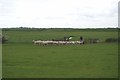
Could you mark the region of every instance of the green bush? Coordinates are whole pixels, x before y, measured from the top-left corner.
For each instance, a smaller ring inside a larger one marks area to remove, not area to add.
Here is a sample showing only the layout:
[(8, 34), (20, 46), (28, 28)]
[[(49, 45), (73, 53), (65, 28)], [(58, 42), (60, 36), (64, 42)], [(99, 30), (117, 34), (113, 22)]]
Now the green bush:
[(0, 36), (0, 43), (6, 43), (4, 42), (8, 41), (6, 37), (2, 36)]
[(104, 41), (107, 42), (118, 42), (118, 39), (116, 38), (108, 38)]
[(101, 41), (97, 38), (88, 38), (90, 39), (85, 39), (85, 43), (99, 43)]

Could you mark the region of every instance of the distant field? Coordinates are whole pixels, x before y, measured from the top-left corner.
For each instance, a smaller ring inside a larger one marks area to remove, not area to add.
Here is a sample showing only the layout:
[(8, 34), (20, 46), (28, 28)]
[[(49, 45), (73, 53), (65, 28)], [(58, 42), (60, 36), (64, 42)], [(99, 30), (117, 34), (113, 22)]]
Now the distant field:
[[(2, 47), (3, 53), (3, 77), (6, 78), (46, 78), (44, 77), (51, 78), (49, 77), (62, 78), (114, 78), (118, 77), (118, 48), (117, 43), (106, 43), (104, 42), (106, 38), (117, 38), (118, 36), (117, 30), (69, 30), (71, 29), (65, 30), (54, 29), (56, 30), (49, 29), (51, 30), (3, 30), (3, 34), (7, 37), (9, 41), (5, 44), (4, 43)], [(32, 42), (33, 39), (41, 39), (46, 40), (56, 38), (62, 38), (65, 36), (69, 36), (71, 35), (76, 37), (73, 37), (73, 40), (79, 40), (79, 37), (82, 36), (87, 39), (90, 38), (97, 38), (104, 43), (91, 44), (79, 45), (52, 45), (45, 46), (39, 45), (33, 45)]]
[(91, 30), (87, 29), (89, 30), (85, 29), (86, 30), (82, 29), (84, 30), (78, 30), (64, 29), (66, 30), (58, 29), (53, 30), (55, 29), (46, 30), (42, 29), (44, 30), (26, 30), (22, 29), (24, 30), (13, 30), (3, 31), (3, 34), (7, 36), (9, 39), (9, 43), (29, 43), (33, 42), (31, 41), (35, 39), (50, 40), (54, 38), (63, 38), (65, 36), (71, 36), (69, 35), (74, 36), (76, 37), (73, 37), (73, 40), (79, 40), (79, 37), (82, 36), (86, 39), (91, 38), (97, 38), (101, 40), (102, 41), (103, 41), (107, 38), (116, 38), (118, 37), (118, 33), (117, 30), (108, 30), (110, 29), (106, 30), (108, 29), (98, 30), (100, 29), (96, 30)]

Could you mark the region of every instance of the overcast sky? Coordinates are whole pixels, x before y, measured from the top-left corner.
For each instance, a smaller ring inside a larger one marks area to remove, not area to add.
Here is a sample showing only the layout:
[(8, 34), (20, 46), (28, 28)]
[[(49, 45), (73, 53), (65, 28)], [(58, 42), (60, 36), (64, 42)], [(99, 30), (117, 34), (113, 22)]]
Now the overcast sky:
[(47, 28), (95, 28), (114, 27), (118, 27), (118, 1), (120, 0), (0, 0), (0, 26), (1, 28), (8, 27), (30, 27)]

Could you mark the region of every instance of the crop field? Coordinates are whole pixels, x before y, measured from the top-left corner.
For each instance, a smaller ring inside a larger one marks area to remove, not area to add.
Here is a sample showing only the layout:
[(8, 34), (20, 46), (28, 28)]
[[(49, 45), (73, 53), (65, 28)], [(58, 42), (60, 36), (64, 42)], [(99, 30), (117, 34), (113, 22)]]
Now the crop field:
[[(26, 30), (21, 30), (23, 29), (17, 30), (12, 29), (10, 30), (3, 30), (2, 33), (9, 39), (6, 43), (2, 45), (2, 77), (5, 78), (117, 78), (118, 76), (118, 44), (119, 43), (115, 42), (108, 43), (104, 41), (108, 38), (117, 38), (118, 34), (117, 30), (111, 30), (107, 29), (99, 30), (100, 29), (94, 30), (96, 29), (91, 30), (87, 29), (83, 30), (71, 29), (42, 29), (34, 30), (30, 29)], [(65, 36), (74, 36), (72, 40), (79, 40), (79, 37), (82, 36), (86, 39), (93, 38), (97, 38), (101, 41), (98, 43), (93, 44), (91, 43), (86, 43), (83, 45), (77, 45), (79, 44), (71, 45), (44, 45), (46, 46), (40, 45), (34, 45), (31, 41), (35, 39), (50, 40), (54, 38), (62, 38)]]

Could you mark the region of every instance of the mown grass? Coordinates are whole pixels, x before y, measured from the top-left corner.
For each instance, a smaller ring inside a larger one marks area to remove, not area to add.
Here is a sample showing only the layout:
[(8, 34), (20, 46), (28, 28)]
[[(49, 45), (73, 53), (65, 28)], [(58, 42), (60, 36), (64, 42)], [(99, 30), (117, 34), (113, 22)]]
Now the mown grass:
[(49, 39), (54, 37), (57, 38), (62, 37), (65, 35), (75, 35), (74, 40), (79, 40), (79, 36), (81, 35), (85, 37), (86, 38), (90, 38), (99, 37), (99, 39), (103, 41), (108, 37), (117, 37), (117, 32), (108, 32), (96, 31), (92, 32), (86, 31), (75, 31), (63, 32), (65, 31), (57, 32), (56, 31), (52, 32), (46, 33), (46, 31), (38, 32), (40, 31), (6, 31), (5, 30), (4, 35), (6, 32), (9, 40), (6, 44), (3, 44), (3, 56), (3, 77), (6, 78), (114, 78), (118, 77), (118, 48), (117, 43), (101, 43), (95, 44), (75, 45), (52, 45), (54, 46), (49, 45), (47, 46), (33, 45), (31, 40), (39, 38), (44, 39)]

